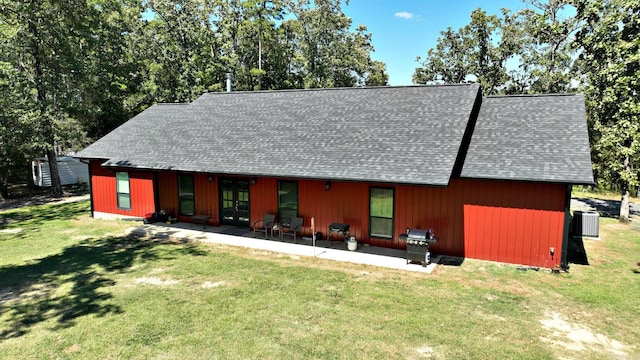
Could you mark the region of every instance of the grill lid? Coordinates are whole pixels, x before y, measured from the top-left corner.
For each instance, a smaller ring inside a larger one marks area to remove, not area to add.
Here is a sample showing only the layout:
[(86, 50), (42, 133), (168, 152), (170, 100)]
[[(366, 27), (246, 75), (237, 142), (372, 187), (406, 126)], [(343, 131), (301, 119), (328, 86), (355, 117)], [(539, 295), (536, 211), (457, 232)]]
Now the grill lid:
[(426, 240), (429, 236), (429, 232), (428, 230), (416, 229), (409, 229), (408, 234), (407, 232), (407, 237), (411, 239)]
[(349, 231), (350, 226), (349, 224), (337, 223), (333, 223), (329, 225), (329, 231), (332, 232), (341, 232), (343, 233)]
[[(415, 245), (426, 246), (431, 243), (434, 243), (438, 241), (438, 238), (434, 236), (432, 229), (425, 230), (419, 229), (407, 229), (406, 240), (407, 244)], [(401, 238), (402, 241), (402, 235)]]

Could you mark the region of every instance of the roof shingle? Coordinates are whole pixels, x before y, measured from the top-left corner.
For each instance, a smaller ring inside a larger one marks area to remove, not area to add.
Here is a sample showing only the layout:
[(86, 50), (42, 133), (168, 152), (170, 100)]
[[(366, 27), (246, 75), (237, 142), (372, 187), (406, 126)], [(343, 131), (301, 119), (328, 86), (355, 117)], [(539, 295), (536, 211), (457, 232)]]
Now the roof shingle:
[(480, 90), (477, 84), (460, 85), (330, 89), (308, 90), (217, 93), (205, 94), (189, 105), (154, 105), (81, 152), (78, 157), (107, 159), (106, 166), (116, 166), (230, 174), (439, 185), (448, 185), (474, 104)]
[[(104, 166), (259, 176), (396, 183), (447, 186), (455, 167), (462, 177), (475, 178), (591, 184), (593, 181), (583, 95), (558, 95), (485, 97), (482, 101), (466, 154), (458, 154), (466, 149), (464, 135), (480, 102), (480, 87), (476, 84), (457, 85), (327, 89), (218, 93), (204, 94), (190, 104), (160, 104), (150, 107), (81, 152), (77, 157), (105, 159)], [(457, 159), (464, 160), (464, 164), (456, 164)]]
[(584, 101), (583, 95), (561, 95), (501, 96), (484, 98), (478, 117), (461, 174), (462, 177), (585, 184), (593, 183)]

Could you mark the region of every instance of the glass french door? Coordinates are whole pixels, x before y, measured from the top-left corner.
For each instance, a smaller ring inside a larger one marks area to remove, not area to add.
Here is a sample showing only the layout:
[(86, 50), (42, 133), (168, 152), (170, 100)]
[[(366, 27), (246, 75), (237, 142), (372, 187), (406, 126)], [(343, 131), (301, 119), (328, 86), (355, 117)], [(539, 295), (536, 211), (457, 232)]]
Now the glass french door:
[(246, 179), (221, 179), (220, 184), (220, 217), (221, 215), (220, 223), (225, 225), (242, 226), (248, 227), (250, 219), (249, 196), (249, 188), (250, 182)]

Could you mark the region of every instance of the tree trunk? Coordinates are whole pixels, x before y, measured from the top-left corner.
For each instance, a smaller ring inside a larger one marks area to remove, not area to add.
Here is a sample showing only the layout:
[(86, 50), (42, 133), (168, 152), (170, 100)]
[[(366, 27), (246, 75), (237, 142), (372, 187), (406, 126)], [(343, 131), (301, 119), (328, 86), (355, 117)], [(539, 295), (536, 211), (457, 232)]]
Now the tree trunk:
[(28, 173), (27, 180), (27, 184), (28, 190), (31, 195), (35, 189), (35, 185), (33, 175), (33, 168), (32, 163), (31, 161), (27, 161), (25, 165), (28, 170), (27, 175)]
[(62, 188), (58, 170), (56, 154), (55, 153), (55, 146), (53, 120), (47, 110), (46, 95), (46, 91), (44, 83), (44, 74), (43, 70), (41, 40), (39, 34), (39, 29), (34, 21), (29, 21), (29, 30), (33, 37), (33, 41), (31, 49), (34, 63), (33, 67), (34, 75), (34, 80), (37, 92), (37, 100), (40, 107), (40, 120), (42, 123), (43, 135), (48, 143), (48, 147), (46, 153), (49, 163), (50, 172), (52, 187), (51, 192), (54, 197), (58, 197), (62, 196)]
[[(629, 195), (630, 197), (629, 188), (629, 180), (623, 180), (622, 185), (622, 195), (620, 208), (619, 221), (621, 222), (628, 223), (630, 220), (630, 214)], [(628, 155), (625, 159), (624, 164), (625, 170), (629, 171), (629, 159)]]
[(8, 183), (7, 179), (8, 175), (1, 169), (0, 170), (0, 200), (4, 200), (8, 199), (10, 195), (9, 192)]
[(630, 211), (629, 198), (630, 194), (627, 188), (623, 190), (621, 203), (620, 210), (619, 220), (626, 223), (630, 221)]
[(51, 192), (52, 196), (57, 197), (61, 197), (63, 194), (58, 168), (57, 159), (54, 148), (50, 147), (46, 153), (49, 165), (51, 180)]

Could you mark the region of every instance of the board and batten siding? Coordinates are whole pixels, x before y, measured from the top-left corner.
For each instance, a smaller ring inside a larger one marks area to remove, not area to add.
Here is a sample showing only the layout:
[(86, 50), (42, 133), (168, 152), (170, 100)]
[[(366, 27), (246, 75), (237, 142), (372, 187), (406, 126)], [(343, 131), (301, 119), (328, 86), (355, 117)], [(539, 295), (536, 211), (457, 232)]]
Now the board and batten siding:
[[(430, 248), (436, 253), (496, 261), (549, 267), (560, 263), (564, 225), (564, 206), (566, 185), (519, 182), (455, 179), (446, 187), (399, 185), (332, 181), (330, 191), (324, 191), (325, 181), (299, 180), (299, 216), (304, 218), (303, 232), (307, 237), (311, 235), (310, 223), (311, 217), (315, 218), (316, 229), (326, 238), (329, 224), (339, 222), (350, 224), (350, 234), (356, 237), (359, 242), (375, 246), (403, 249), (405, 245), (398, 240), (398, 236), (408, 228), (433, 229), (439, 241)], [(369, 237), (369, 190), (371, 186), (395, 189), (394, 220), (394, 239), (382, 239)], [(251, 221), (262, 218), (265, 213), (277, 214), (277, 179), (260, 178), (255, 186), (251, 186)], [(553, 258), (548, 250), (552, 247), (556, 249)]]
[[(207, 215), (211, 217), (209, 225), (219, 225), (218, 182), (218, 176), (215, 176), (203, 173), (183, 173), (189, 175), (193, 175), (194, 181), (195, 207), (195, 214), (200, 215)], [(179, 215), (178, 175), (180, 172), (168, 171), (158, 173), (158, 200), (160, 209), (173, 210), (177, 216), (179, 221), (191, 221), (188, 216)]]
[[(549, 267), (560, 263), (564, 225), (564, 207), (566, 185), (560, 184), (461, 179), (455, 179), (446, 187), (382, 184), (332, 181), (330, 191), (324, 191), (325, 181), (299, 180), (299, 216), (304, 218), (303, 232), (307, 237), (311, 235), (310, 223), (311, 217), (315, 218), (316, 229), (326, 238), (329, 224), (339, 222), (350, 224), (350, 234), (356, 237), (359, 242), (377, 246), (403, 249), (405, 245), (398, 240), (398, 235), (405, 232), (407, 228), (433, 229), (439, 239), (432, 247), (432, 251), (437, 253), (503, 262)], [(369, 190), (371, 186), (391, 188), (395, 190), (394, 217), (394, 239), (382, 239), (369, 237)], [(277, 214), (277, 179), (260, 178), (255, 186), (251, 186), (251, 213), (252, 221), (262, 218), (265, 213)], [(552, 247), (556, 249), (553, 258), (548, 250)]]
[[(566, 184), (538, 183), (476, 180), (471, 183), (475, 190), (463, 204), (464, 222), (464, 257), (527, 265), (549, 267), (560, 264), (564, 227)], [(550, 247), (555, 249), (554, 255), (550, 255)]]
[(91, 161), (91, 193), (93, 204), (93, 211), (103, 213), (134, 217), (143, 217), (147, 214), (155, 211), (154, 188), (154, 173), (148, 172), (137, 171), (117, 170), (128, 172), (129, 176), (129, 181), (131, 205), (131, 210), (119, 209), (117, 205), (116, 182), (115, 170), (107, 169), (101, 166), (99, 161)]
[[(439, 241), (431, 247), (433, 253), (535, 266), (551, 267), (560, 264), (564, 226), (565, 184), (463, 179), (453, 179), (447, 187), (332, 181), (330, 190), (325, 191), (325, 180), (283, 179), (258, 177), (256, 182), (250, 186), (250, 224), (263, 218), (265, 213), (278, 214), (277, 193), (279, 180), (298, 181), (298, 215), (304, 219), (303, 236), (311, 236), (311, 217), (315, 218), (316, 229), (326, 240), (328, 227), (332, 222), (350, 223), (350, 233), (362, 244), (391, 248), (404, 249), (406, 245), (397, 238), (409, 228), (433, 229)], [(124, 215), (141, 216), (155, 210), (154, 198), (158, 201), (158, 209), (178, 209), (178, 172), (130, 172), (132, 211), (116, 209), (115, 173), (92, 163), (94, 210)], [(371, 187), (394, 188), (394, 226), (392, 239), (369, 237), (369, 196)], [(212, 216), (211, 225), (220, 224), (219, 199), (219, 176), (194, 173), (196, 214)], [(153, 180), (157, 178), (157, 194), (153, 197)], [(180, 221), (190, 221), (189, 217), (178, 216)], [(551, 256), (549, 249), (554, 247), (555, 253)]]

